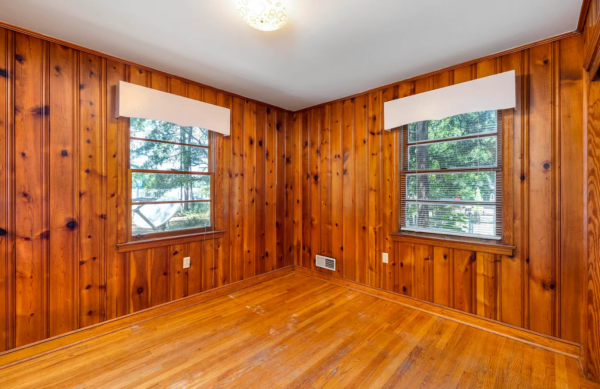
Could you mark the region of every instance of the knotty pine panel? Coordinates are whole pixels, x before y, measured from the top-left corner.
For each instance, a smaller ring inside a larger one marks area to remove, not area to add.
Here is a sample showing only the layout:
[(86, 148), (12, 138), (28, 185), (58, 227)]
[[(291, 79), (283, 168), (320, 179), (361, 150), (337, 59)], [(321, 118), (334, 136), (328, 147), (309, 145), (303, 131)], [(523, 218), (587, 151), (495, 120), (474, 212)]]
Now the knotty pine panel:
[[(344, 251), (336, 257), (343, 266), (343, 278), (444, 305), (575, 342), (581, 342), (584, 312), (585, 259), (583, 241), (583, 177), (584, 165), (582, 60), (583, 62), (583, 36), (575, 36), (437, 74), (391, 85), (381, 89), (300, 111), (295, 114), (300, 122), (293, 127), (302, 143), (299, 169), (302, 222), (301, 235), (303, 251), (301, 266), (314, 268), (314, 255), (329, 247), (329, 240), (333, 239), (332, 246), (341, 245)], [(517, 106), (514, 112), (508, 112), (504, 122), (504, 244), (517, 246), (512, 257), (424, 246), (388, 241), (390, 234), (399, 230), (398, 200), (399, 196), (398, 162), (400, 157), (397, 131), (383, 131), (382, 104), (387, 101), (503, 72), (515, 69), (517, 77)], [(333, 168), (330, 175), (314, 166), (324, 155), (336, 157), (323, 151), (324, 139), (331, 141), (338, 136), (333, 125), (325, 132), (321, 124), (340, 103), (342, 108), (341, 144), (343, 177), (339, 185)], [(329, 195), (333, 202), (340, 201), (342, 208), (340, 217), (334, 203), (332, 221), (341, 222), (341, 237), (333, 231), (339, 242), (329, 236), (329, 212), (318, 212)], [(382, 264), (381, 252), (389, 253), (390, 263)]]
[[(0, 121), (0, 227), (7, 232), (0, 241), (0, 350), (6, 350), (198, 293), (300, 262), (302, 209), (299, 179), (301, 143), (300, 133), (296, 131), (293, 113), (180, 79), (5, 29), (0, 29)], [(121, 80), (229, 108), (232, 112), (232, 136), (213, 136), (213, 150), (215, 165), (215, 227), (225, 232), (222, 238), (205, 240), (200, 236), (196, 242), (122, 253), (116, 251), (127, 235), (127, 226), (123, 223), (127, 209), (127, 120), (115, 118), (115, 85)], [(182, 270), (182, 258), (191, 256), (191, 268)]]
[(600, 83), (597, 81), (589, 83), (589, 91), (587, 95), (587, 199), (586, 209), (588, 218), (587, 240), (588, 248), (587, 292), (588, 296), (587, 307), (587, 365), (590, 378), (596, 381), (600, 380), (600, 84)]

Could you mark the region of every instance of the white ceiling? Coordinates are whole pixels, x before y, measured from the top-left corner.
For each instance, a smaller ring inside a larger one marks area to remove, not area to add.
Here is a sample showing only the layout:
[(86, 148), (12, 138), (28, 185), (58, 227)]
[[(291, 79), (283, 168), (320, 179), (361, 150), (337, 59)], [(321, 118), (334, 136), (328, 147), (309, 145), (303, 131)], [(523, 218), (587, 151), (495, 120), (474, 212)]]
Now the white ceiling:
[(291, 110), (296, 110), (356, 93), (576, 29), (582, 0), (290, 0), (288, 24), (281, 30), (269, 33), (252, 30), (238, 16), (234, 0), (1, 0), (0, 20), (12, 24), (229, 91)]

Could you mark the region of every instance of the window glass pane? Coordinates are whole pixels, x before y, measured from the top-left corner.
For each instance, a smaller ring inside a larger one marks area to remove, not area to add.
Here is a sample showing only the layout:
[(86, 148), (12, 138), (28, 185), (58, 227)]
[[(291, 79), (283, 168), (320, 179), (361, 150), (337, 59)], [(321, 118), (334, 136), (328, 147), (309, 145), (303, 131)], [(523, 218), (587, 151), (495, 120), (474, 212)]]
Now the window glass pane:
[(483, 111), (456, 115), (440, 120), (433, 120), (408, 124), (409, 133), (408, 142), (417, 142), (431, 140), (445, 139), (473, 135), (493, 133), (497, 133), (497, 111)]
[(197, 127), (182, 127), (176, 124), (167, 122), (148, 119), (130, 118), (130, 136), (133, 137), (158, 140), (195, 145), (208, 146), (209, 137), (208, 136), (208, 130)]
[(448, 169), (483, 167), (495, 167), (497, 163), (497, 140), (496, 136), (478, 138), (454, 141), (450, 141), (419, 145), (413, 145), (408, 147), (408, 170), (425, 170)]
[(492, 237), (496, 237), (496, 208), (492, 205), (465, 205), (435, 204), (413, 203), (406, 203), (405, 226), (408, 229), (418, 231), (444, 233), (450, 234), (454, 233), (463, 235), (466, 234), (475, 236)]
[(492, 171), (486, 172), (437, 173), (423, 174), (410, 174), (406, 176), (407, 199), (412, 200), (433, 200), (438, 201), (443, 200), (466, 201), (496, 202), (496, 172)]
[(130, 147), (130, 167), (136, 169), (163, 170), (173, 170), (203, 172), (208, 172), (208, 149), (197, 147), (168, 144), (149, 141), (131, 140)]
[(210, 199), (210, 176), (201, 175), (179, 174), (149, 173), (132, 172), (132, 202), (167, 201), (205, 200)]
[(163, 204), (158, 204), (132, 205), (132, 234), (136, 235), (168, 231), (180, 230), (194, 228), (210, 227), (210, 203), (178, 203), (174, 204), (167, 203)]

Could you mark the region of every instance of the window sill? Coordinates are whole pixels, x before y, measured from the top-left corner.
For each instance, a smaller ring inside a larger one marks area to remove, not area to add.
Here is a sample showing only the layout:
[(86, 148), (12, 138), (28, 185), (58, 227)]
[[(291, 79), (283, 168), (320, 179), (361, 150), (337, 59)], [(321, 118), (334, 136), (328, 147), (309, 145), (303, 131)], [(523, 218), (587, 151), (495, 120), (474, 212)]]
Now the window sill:
[(226, 231), (211, 231), (209, 232), (204, 232), (193, 234), (168, 237), (143, 240), (117, 244), (117, 252), (121, 253), (167, 246), (192, 242), (203, 240), (209, 240), (222, 238)]
[(460, 240), (456, 239), (441, 237), (437, 237), (426, 235), (403, 233), (391, 233), (392, 240), (398, 242), (415, 244), (428, 245), (464, 250), (481, 252), (502, 255), (512, 257), (516, 248), (515, 246), (493, 243), (489, 243), (476, 240), (472, 240), (464, 239)]

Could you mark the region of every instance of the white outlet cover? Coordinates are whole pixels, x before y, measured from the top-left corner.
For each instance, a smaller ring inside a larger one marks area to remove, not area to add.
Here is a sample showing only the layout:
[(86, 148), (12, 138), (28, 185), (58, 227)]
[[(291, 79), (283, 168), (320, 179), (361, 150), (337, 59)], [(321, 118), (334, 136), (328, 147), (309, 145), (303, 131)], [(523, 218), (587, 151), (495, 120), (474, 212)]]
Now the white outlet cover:
[(185, 269), (190, 267), (191, 266), (191, 262), (190, 257), (184, 257), (183, 260), (183, 268)]
[(382, 257), (383, 263), (389, 263), (389, 258), (388, 253), (382, 253)]

